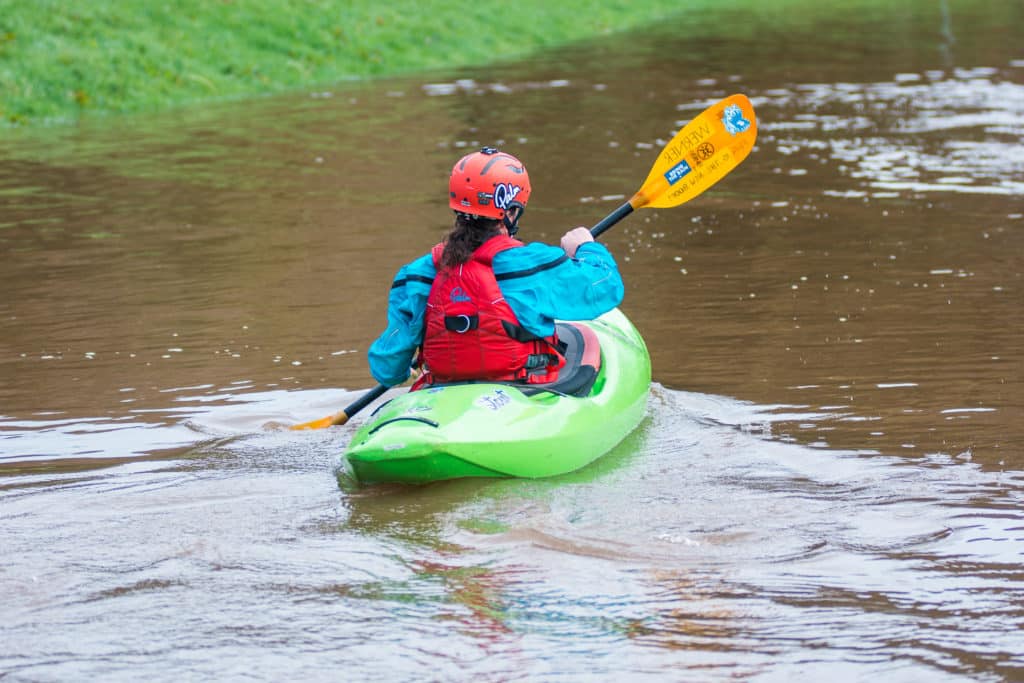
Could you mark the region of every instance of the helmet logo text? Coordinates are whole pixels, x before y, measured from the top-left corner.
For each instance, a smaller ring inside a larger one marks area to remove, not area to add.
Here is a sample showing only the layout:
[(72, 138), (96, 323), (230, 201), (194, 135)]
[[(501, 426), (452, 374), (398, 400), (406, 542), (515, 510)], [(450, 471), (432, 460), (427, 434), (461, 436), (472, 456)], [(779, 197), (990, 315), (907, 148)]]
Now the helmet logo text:
[(494, 206), (500, 209), (506, 209), (511, 202), (515, 200), (523, 188), (517, 185), (512, 185), (508, 183), (500, 183), (495, 187), (494, 196)]

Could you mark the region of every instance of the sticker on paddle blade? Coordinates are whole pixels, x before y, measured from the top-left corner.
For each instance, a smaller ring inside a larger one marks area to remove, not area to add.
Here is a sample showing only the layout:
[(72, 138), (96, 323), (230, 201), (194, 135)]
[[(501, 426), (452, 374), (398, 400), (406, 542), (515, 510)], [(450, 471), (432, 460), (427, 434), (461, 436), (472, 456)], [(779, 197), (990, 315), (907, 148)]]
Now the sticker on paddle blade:
[(751, 125), (749, 120), (744, 117), (742, 109), (737, 104), (733, 104), (726, 107), (723, 112), (723, 123), (727, 131), (734, 136), (747, 130)]
[(641, 189), (628, 202), (635, 209), (644, 207), (665, 208), (677, 206), (699, 195), (721, 179), (746, 158), (756, 141), (757, 127), (753, 107), (746, 95), (736, 94), (722, 100), (705, 110), (679, 131), (663, 149)]

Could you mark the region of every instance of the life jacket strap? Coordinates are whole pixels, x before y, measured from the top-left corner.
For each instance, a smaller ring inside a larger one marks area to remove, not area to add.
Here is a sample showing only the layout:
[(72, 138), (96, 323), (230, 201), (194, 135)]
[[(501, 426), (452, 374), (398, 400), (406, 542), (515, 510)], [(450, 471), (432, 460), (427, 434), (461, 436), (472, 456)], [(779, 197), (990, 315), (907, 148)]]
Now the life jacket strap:
[(445, 316), (444, 321), (445, 328), (450, 331), (461, 334), (478, 329), (479, 325), (479, 316), (475, 314), (471, 315), (467, 315)]
[(522, 343), (533, 343), (534, 353), (529, 354), (526, 363), (517, 375), (517, 379), (526, 379), (535, 375), (548, 373), (552, 367), (559, 368), (564, 362), (564, 356), (568, 346), (555, 336), (550, 337), (541, 337), (530, 332), (521, 326), (503, 319), (502, 326), (508, 336)]
[(552, 343), (552, 338), (538, 336), (530, 332), (523, 327), (514, 323), (502, 319), (501, 323), (506, 334), (513, 339), (521, 343), (540, 342), (546, 344), (556, 350), (560, 355), (564, 355), (567, 345), (555, 339), (555, 343)]
[(551, 353), (533, 353), (528, 356), (527, 361), (524, 368), (528, 374), (534, 374), (538, 370), (547, 370), (548, 366), (559, 363), (559, 357)]

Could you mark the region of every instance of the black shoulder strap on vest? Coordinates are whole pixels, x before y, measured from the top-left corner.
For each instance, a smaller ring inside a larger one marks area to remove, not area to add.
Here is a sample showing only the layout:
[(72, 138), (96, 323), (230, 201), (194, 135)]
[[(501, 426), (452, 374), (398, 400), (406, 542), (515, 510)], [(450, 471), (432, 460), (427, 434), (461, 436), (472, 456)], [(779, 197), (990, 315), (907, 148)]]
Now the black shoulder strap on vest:
[[(550, 345), (550, 339), (538, 336), (530, 332), (523, 327), (514, 323), (504, 320), (501, 321), (504, 330), (508, 336), (522, 343), (539, 342)], [(557, 345), (557, 349), (559, 353), (564, 355), (566, 347), (564, 343), (559, 341)]]
[(523, 327), (514, 323), (502, 319), (501, 323), (507, 335), (519, 342), (526, 343), (536, 341), (547, 341), (542, 337), (538, 336), (530, 332)]

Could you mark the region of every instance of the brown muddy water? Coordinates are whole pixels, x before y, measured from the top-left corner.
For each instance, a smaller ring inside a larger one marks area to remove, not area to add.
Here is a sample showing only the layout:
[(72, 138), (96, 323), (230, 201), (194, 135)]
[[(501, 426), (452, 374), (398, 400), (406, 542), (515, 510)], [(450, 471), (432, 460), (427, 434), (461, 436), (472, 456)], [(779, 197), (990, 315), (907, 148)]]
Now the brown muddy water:
[[(69, 128), (0, 132), (0, 674), (11, 680), (751, 680), (1024, 681), (1024, 354), (1022, 348), (1024, 245), (1024, 11), (1019, 3), (923, 2), (790, 12), (728, 10), (511, 64), (152, 116), (100, 119)], [(663, 142), (691, 116), (732, 91), (749, 94), (759, 114), (760, 142), (741, 168), (684, 208), (636, 213), (605, 236), (628, 283), (624, 309), (649, 342), (655, 380), (646, 421), (614, 451), (575, 475), (540, 481), (467, 480), (412, 489), (357, 489), (335, 475), (351, 427), (311, 433), (266, 431), (266, 421), (304, 421), (335, 411), (371, 385), (364, 352), (384, 322), (384, 301), (395, 268), (432, 245), (449, 222), (444, 188), (451, 163), (469, 148), (496, 143), (525, 159), (535, 184), (523, 236), (553, 242), (568, 226), (596, 222), (640, 185)]]

